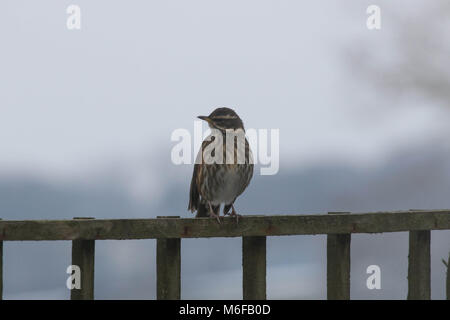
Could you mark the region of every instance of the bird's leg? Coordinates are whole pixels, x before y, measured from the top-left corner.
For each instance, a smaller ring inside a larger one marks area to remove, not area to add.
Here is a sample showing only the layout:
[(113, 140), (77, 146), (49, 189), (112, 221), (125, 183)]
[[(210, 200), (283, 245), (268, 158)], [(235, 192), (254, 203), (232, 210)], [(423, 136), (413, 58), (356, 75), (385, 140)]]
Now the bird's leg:
[(224, 204), (224, 208), (223, 213), (224, 213), (224, 217), (230, 214), (229, 210), (231, 206), (231, 205)]
[(216, 218), (219, 224), (221, 223), (219, 215), (215, 214), (215, 213), (210, 202), (208, 200), (209, 208), (210, 214), (209, 212), (210, 217), (215, 218)]
[(234, 204), (231, 205), (232, 211), (232, 213), (231, 211), (230, 217), (234, 217), (232, 216), (236, 217), (236, 223), (240, 222), (239, 221), (239, 217), (240, 219), (241, 215), (237, 214), (234, 207)]

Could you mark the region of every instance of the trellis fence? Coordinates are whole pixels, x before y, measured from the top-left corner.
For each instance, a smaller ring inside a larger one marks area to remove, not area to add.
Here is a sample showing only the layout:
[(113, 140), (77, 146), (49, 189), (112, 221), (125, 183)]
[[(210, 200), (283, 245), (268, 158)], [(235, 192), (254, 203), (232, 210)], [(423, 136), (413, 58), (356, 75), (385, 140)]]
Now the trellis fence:
[(199, 218), (159, 217), (155, 219), (109, 219), (75, 218), (71, 220), (30, 220), (18, 221), (6, 220), (0, 221), (0, 298), (2, 297), (3, 279), (3, 241), (15, 241), (72, 240), (72, 265), (78, 265), (81, 270), (81, 289), (71, 289), (71, 299), (94, 299), (95, 240), (157, 239), (156, 255), (157, 273), (157, 299), (181, 299), (181, 293), (181, 238), (242, 237), (243, 299), (266, 299), (266, 238), (272, 236), (327, 234), (327, 299), (350, 299), (350, 254), (351, 234), (358, 233), (409, 232), (408, 299), (430, 299), (430, 250), (431, 230), (441, 230), (450, 229), (450, 210), (438, 210), (428, 211), (412, 210), (408, 211), (364, 213), (352, 213), (338, 212), (316, 215), (295, 215), (243, 216), (237, 225), (235, 219), (228, 217), (219, 225), (215, 219)]

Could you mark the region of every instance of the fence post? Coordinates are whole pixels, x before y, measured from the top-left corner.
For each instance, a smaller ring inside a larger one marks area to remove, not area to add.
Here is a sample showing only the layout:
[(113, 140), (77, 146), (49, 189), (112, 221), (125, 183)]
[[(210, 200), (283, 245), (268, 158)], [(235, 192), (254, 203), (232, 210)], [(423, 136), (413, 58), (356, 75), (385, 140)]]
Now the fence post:
[[(350, 300), (350, 267), (351, 263), (350, 256), (351, 234), (327, 234), (327, 300)], [(350, 212), (330, 212), (327, 214), (340, 214), (344, 213), (348, 214)]]
[[(81, 288), (77, 289), (75, 288), (71, 290), (71, 300), (94, 300), (94, 279), (95, 245), (95, 240), (72, 240), (72, 265), (76, 265), (80, 268), (81, 276)], [(75, 217), (74, 220), (95, 219), (93, 218)]]
[[(169, 238), (171, 239), (162, 238), (157, 240), (156, 268), (157, 276), (157, 300), (179, 300), (181, 296), (181, 238)], [(156, 218), (181, 218), (178, 216), (159, 216)]]
[(242, 237), (242, 254), (243, 276), (243, 300), (266, 300), (266, 236), (251, 236), (249, 237)]
[[(0, 300), (4, 299), (3, 298), (3, 241), (0, 240)], [(0, 220), (2, 220), (1, 218)]]
[(447, 261), (443, 259), (442, 260), (442, 261), (446, 268), (446, 299), (449, 300), (450, 300), (450, 252)]
[(430, 277), (431, 270), (430, 265), (430, 242), (431, 232), (427, 229), (422, 231), (410, 231), (409, 233), (408, 280), (408, 293), (407, 300), (428, 300), (431, 298)]

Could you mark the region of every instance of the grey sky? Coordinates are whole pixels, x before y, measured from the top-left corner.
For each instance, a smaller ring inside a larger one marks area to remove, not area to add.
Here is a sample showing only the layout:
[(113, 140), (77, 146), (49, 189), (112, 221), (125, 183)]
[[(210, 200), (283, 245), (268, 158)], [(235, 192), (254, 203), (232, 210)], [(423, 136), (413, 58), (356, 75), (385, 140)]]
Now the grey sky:
[[(79, 1), (3, 1), (0, 5), (0, 34), (2, 41), (0, 68), (0, 109), (0, 168), (41, 172), (47, 175), (77, 174), (94, 166), (100, 167), (114, 159), (149, 157), (155, 161), (163, 157), (151, 153), (154, 148), (170, 149), (170, 133), (177, 128), (192, 129), (195, 115), (208, 113), (216, 106), (235, 107), (249, 128), (280, 128), (281, 161), (299, 165), (331, 157), (353, 160), (361, 163), (380, 160), (393, 149), (422, 137), (425, 131), (428, 137), (442, 135), (443, 117), (441, 111), (432, 107), (425, 110), (419, 101), (408, 101), (409, 110), (376, 108), (377, 103), (384, 103), (383, 97), (369, 89), (342, 64), (343, 51), (356, 39), (367, 39), (367, 45), (381, 44), (395, 31), (396, 25), (385, 18), (381, 31), (368, 31), (365, 25), (366, 3), (343, 4), (332, 1), (310, 2), (286, 1), (157, 1)], [(66, 30), (66, 6), (77, 3), (82, 9), (82, 31)], [(387, 11), (402, 8), (402, 0), (394, 4), (381, 1), (380, 6)]]

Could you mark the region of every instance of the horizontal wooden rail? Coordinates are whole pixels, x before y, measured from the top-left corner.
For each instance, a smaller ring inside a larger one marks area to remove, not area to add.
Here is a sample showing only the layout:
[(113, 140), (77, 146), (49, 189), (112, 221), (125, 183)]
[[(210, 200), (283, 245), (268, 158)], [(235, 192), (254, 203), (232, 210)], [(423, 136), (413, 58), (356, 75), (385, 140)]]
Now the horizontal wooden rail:
[(330, 234), (373, 233), (425, 230), (439, 230), (450, 229), (450, 210), (436, 210), (434, 211), (407, 211), (343, 214), (297, 215), (243, 216), (237, 225), (235, 219), (228, 217), (219, 225), (215, 219), (205, 218), (194, 218), (174, 219), (170, 218), (148, 219), (110, 219), (76, 220), (4, 220), (0, 221), (0, 241), (77, 240), (112, 240), (135, 239), (188, 238), (213, 237), (270, 236), (297, 235)]

